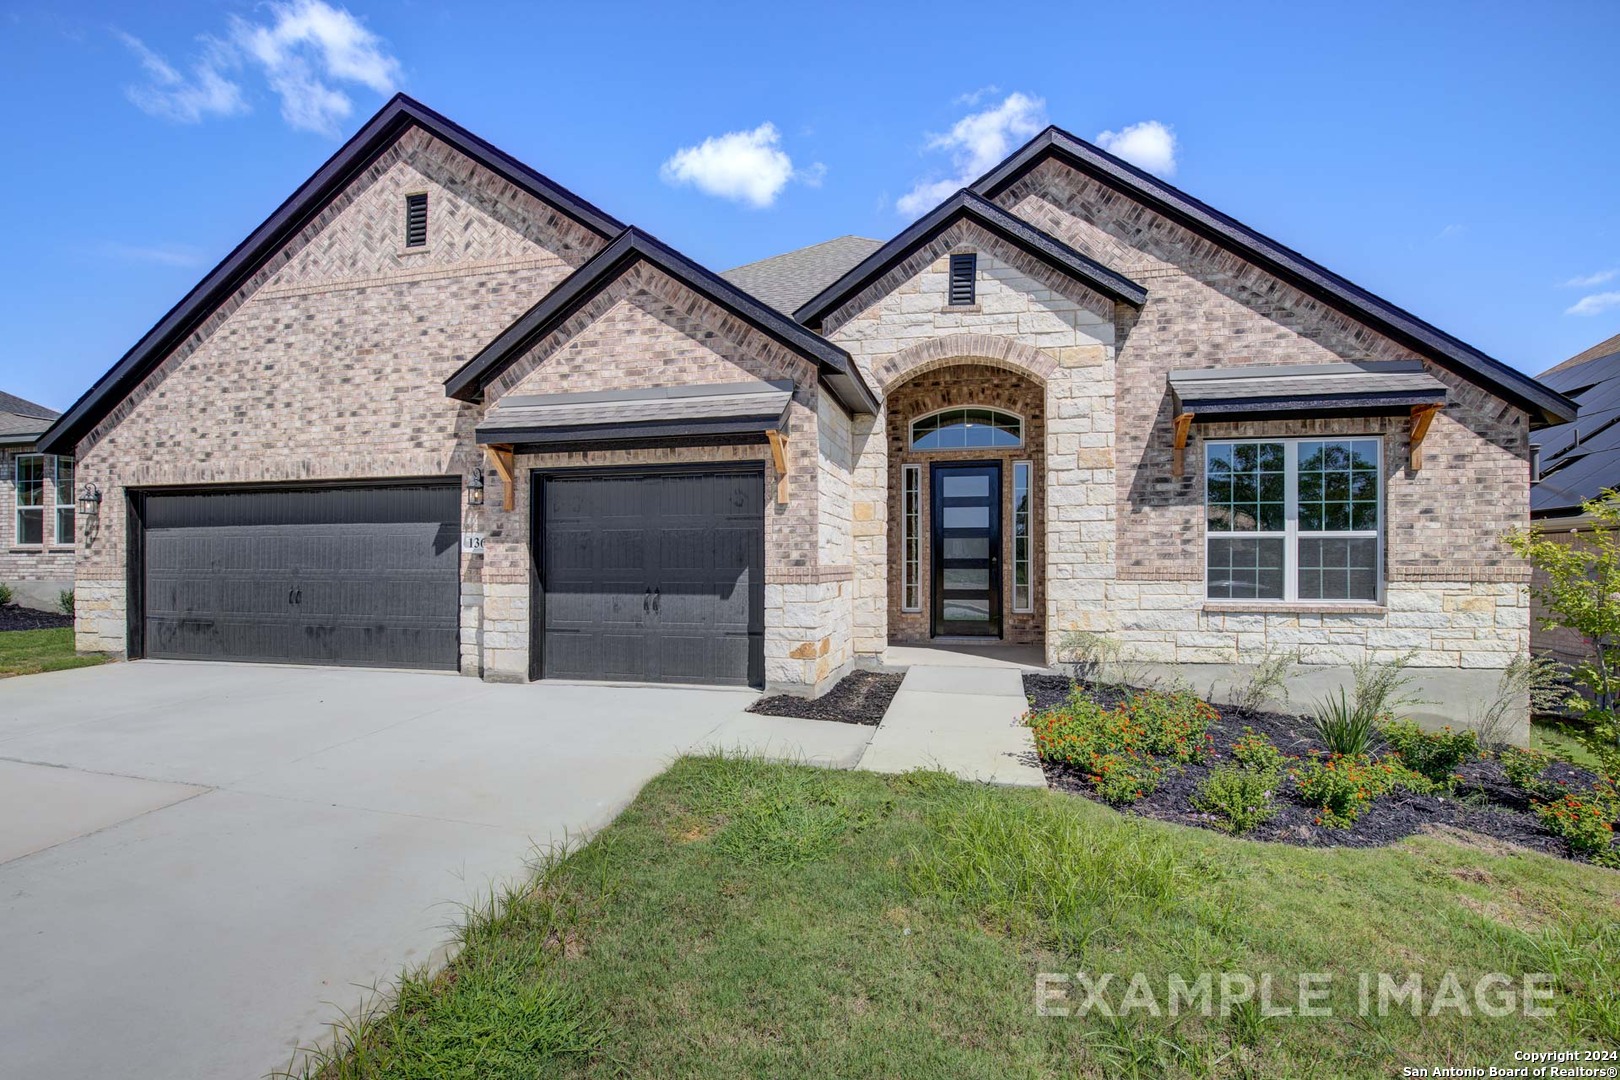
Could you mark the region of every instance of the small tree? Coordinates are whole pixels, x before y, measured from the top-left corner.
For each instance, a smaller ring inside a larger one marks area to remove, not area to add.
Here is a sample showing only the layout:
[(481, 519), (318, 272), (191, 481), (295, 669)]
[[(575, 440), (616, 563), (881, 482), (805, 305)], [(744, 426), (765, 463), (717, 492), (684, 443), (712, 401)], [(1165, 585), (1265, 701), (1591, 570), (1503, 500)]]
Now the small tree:
[(1567, 628), (1585, 637), (1592, 656), (1574, 667), (1574, 678), (1591, 692), (1591, 700), (1572, 698), (1569, 704), (1583, 712), (1590, 725), (1586, 740), (1603, 761), (1607, 773), (1620, 772), (1620, 724), (1616, 723), (1615, 710), (1620, 691), (1620, 491), (1608, 489), (1582, 506), (1593, 527), (1566, 544), (1552, 539), (1536, 527), (1514, 531), (1505, 538), (1510, 547), (1540, 571), (1543, 579), (1532, 584), (1532, 591), (1547, 611), (1542, 624), (1547, 628)]

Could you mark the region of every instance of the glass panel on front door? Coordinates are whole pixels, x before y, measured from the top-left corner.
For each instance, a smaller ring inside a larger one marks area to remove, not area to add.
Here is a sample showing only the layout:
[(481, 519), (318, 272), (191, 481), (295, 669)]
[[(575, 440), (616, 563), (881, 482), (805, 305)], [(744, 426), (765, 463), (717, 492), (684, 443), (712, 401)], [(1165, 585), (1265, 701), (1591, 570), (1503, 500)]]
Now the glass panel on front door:
[(1001, 467), (997, 464), (932, 465), (932, 633), (936, 636), (999, 636), (1001, 632)]

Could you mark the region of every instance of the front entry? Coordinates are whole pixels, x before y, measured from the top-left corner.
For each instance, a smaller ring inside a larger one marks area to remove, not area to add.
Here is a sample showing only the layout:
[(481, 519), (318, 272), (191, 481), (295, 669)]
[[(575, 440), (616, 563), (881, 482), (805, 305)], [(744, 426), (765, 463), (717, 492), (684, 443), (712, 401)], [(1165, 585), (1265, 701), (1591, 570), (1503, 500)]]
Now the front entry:
[(932, 549), (932, 635), (937, 636), (1002, 636), (1001, 511), (1001, 467), (999, 463), (931, 465)]

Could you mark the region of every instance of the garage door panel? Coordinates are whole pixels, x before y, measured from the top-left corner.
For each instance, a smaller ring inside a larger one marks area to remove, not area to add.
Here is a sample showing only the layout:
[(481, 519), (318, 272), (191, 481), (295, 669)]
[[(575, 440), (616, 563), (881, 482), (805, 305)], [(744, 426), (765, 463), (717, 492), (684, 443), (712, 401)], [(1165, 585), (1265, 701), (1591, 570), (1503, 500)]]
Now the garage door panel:
[(459, 493), (451, 484), (394, 487), (152, 493), (145, 497), (143, 616), (146, 656), (191, 659), (222, 659), (455, 669), (459, 660)]
[(761, 684), (762, 672), (764, 483), (762, 472), (652, 472), (537, 479), (538, 536), (543, 615), (541, 670), (543, 676), (697, 683)]

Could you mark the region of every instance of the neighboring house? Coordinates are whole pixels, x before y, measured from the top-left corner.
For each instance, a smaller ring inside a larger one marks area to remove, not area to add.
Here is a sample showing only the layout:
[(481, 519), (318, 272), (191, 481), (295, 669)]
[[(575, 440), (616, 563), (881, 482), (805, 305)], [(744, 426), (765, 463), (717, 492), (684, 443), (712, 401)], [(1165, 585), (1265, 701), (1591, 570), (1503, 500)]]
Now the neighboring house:
[(405, 97), (396, 97), (53, 426), (45, 448), (77, 457), (103, 502), (79, 549), (79, 647), (141, 655), (446, 668), (491, 679), (582, 678), (760, 685), (814, 694), (899, 641), (1016, 642), (1056, 653), (1070, 628), (1110, 633), (1138, 656), (1219, 670), (1270, 647), (1299, 648), (1319, 666), (1413, 651), (1418, 665), (1477, 687), (1528, 645), (1526, 571), (1499, 539), (1527, 519), (1530, 430), (1573, 416), (1568, 399), (1094, 146), (1053, 128), (889, 241), (845, 238), (717, 275)]
[(73, 589), (75, 533), (74, 463), (70, 450), (60, 456), (40, 453), (36, 443), (59, 415), (55, 410), (0, 391), (0, 582), (12, 591), (14, 602), (30, 607), (56, 611), (62, 591)]
[[(1610, 488), (1620, 487), (1620, 333), (1544, 372), (1539, 379), (1574, 400), (1579, 407), (1576, 419), (1538, 432), (1533, 444), (1538, 452), (1539, 476), (1532, 485), (1531, 518), (1540, 531), (1565, 543), (1577, 542), (1581, 531), (1591, 529), (1591, 519), (1582, 512), (1582, 505)], [(1566, 628), (1551, 630), (1542, 627), (1544, 613), (1538, 601), (1532, 601), (1532, 650), (1570, 664), (1592, 655), (1586, 638)]]

